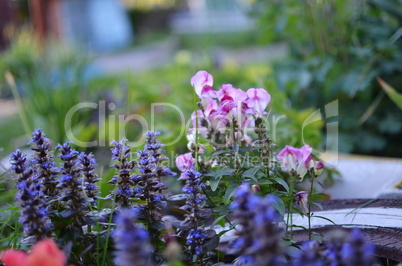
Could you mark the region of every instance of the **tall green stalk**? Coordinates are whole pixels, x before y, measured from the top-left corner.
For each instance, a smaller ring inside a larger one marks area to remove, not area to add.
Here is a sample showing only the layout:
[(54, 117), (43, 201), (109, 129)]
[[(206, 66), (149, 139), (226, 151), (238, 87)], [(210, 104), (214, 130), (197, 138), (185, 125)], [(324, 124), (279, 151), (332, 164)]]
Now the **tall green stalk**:
[(314, 184), (314, 178), (313, 174), (310, 173), (311, 177), (311, 183), (310, 190), (308, 196), (308, 215), (307, 213), (308, 221), (308, 233), (309, 239), (310, 241), (312, 236), (311, 223), (311, 219), (312, 215), (311, 211), (312, 199), (311, 201), (312, 197)]

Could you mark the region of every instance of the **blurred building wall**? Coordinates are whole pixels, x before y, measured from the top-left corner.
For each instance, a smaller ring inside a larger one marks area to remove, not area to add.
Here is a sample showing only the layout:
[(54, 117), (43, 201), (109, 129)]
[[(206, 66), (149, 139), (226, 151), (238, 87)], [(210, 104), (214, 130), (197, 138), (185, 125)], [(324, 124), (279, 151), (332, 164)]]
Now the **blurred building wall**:
[(188, 10), (177, 13), (173, 16), (170, 25), (175, 33), (195, 33), (218, 32), (244, 31), (252, 29), (254, 26), (254, 21), (247, 16), (247, 0), (241, 0), (235, 1), (231, 0), (187, 0)]
[(133, 32), (127, 15), (119, 0), (62, 0), (60, 5), (61, 13), (61, 34), (63, 38), (69, 41), (86, 47), (92, 50), (102, 52), (115, 50), (129, 45), (133, 40)]

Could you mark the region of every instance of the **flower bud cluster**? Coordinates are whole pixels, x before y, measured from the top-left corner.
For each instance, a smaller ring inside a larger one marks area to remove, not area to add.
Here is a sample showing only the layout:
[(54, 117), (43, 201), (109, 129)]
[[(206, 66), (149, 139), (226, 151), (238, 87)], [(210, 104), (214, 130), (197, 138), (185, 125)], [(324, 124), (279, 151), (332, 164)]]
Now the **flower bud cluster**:
[(80, 163), (79, 162), (79, 152), (70, 147), (70, 142), (66, 142), (64, 145), (58, 144), (57, 147), (60, 151), (59, 157), (63, 161), (63, 165), (60, 169), (61, 177), (57, 180), (59, 181), (57, 186), (60, 190), (59, 200), (64, 202), (63, 206), (70, 211), (73, 218), (73, 225), (80, 229), (82, 225), (84, 225), (85, 221), (84, 217), (88, 211), (87, 201), (83, 192), (83, 188), (84, 189), (82, 180)]
[(144, 135), (148, 137), (143, 151), (138, 151), (137, 167), (139, 171), (139, 174), (133, 176), (133, 180), (136, 186), (135, 190), (135, 197), (147, 202), (140, 205), (140, 210), (146, 218), (152, 224), (157, 221), (161, 220), (163, 208), (166, 206), (166, 199), (162, 192), (167, 188), (167, 185), (161, 181), (161, 177), (175, 175), (168, 167), (161, 164), (168, 159), (162, 155), (164, 151), (160, 148), (164, 146), (161, 142), (157, 141), (157, 137), (161, 133), (149, 131)]
[(111, 142), (112, 148), (111, 150), (112, 154), (112, 160), (114, 160), (112, 167), (116, 169), (115, 172), (115, 176), (107, 183), (112, 184), (117, 184), (117, 189), (112, 191), (106, 198), (115, 199), (116, 209), (129, 207), (132, 205), (134, 193), (133, 188), (135, 184), (132, 178), (132, 173), (134, 169), (134, 163), (131, 159), (131, 149), (126, 145), (127, 140), (123, 138), (120, 142), (114, 141)]
[(57, 182), (58, 170), (54, 161), (52, 152), (51, 151), (51, 142), (46, 136), (44, 132), (40, 129), (36, 129), (33, 133), (30, 143), (32, 143), (31, 150), (35, 151), (34, 152), (34, 157), (32, 160), (33, 166), (35, 170), (36, 175), (42, 180), (43, 188), (42, 186), (44, 195), (50, 199), (56, 196), (58, 192), (56, 188)]
[(96, 173), (95, 169), (96, 165), (96, 161), (92, 153), (88, 154), (82, 153), (79, 156), (79, 162), (81, 169), (83, 177), (83, 184), (85, 192), (85, 195), (88, 201), (91, 206), (91, 208), (96, 208), (98, 201), (97, 202), (99, 191), (99, 189), (96, 184), (100, 179)]
[(42, 189), (41, 179), (36, 176), (32, 168), (27, 166), (27, 161), (26, 156), (19, 149), (16, 152), (11, 154), (11, 160), (12, 170), (17, 174), (17, 187), (18, 191), (16, 199), (21, 208), (19, 222), (23, 224), (23, 229), (26, 242), (31, 243), (35, 243), (38, 241), (51, 235), (53, 226), (48, 216), (48, 206), (43, 194)]

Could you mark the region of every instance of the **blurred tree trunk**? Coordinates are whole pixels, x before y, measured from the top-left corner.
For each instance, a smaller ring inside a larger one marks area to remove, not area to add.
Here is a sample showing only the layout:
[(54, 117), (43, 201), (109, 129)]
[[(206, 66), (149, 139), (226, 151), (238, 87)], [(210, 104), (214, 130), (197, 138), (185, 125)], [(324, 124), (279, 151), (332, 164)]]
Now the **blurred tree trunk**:
[(50, 37), (58, 38), (60, 34), (60, 30), (58, 18), (59, 2), (58, 0), (29, 0), (30, 15), (33, 27), (39, 41), (43, 44), (46, 39)]
[(0, 50), (6, 49), (7, 41), (5, 34), (5, 27), (12, 22), (12, 12), (10, 0), (1, 0), (0, 3)]

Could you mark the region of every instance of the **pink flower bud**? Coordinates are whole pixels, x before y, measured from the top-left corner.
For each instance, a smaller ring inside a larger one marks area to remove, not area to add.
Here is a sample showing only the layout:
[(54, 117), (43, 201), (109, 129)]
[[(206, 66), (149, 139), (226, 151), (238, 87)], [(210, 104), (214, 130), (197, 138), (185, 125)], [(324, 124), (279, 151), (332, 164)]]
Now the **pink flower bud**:
[(300, 206), (303, 213), (308, 213), (308, 192), (304, 191), (299, 191), (301, 192), (296, 193), (295, 197), (295, 201), (296, 205)]
[(251, 190), (255, 192), (259, 192), (261, 189), (259, 185), (252, 185)]
[(311, 156), (310, 156), (306, 159), (305, 164), (308, 170), (312, 172), (314, 176), (318, 177), (322, 172), (324, 168), (324, 163), (321, 161), (317, 161)]
[(312, 149), (309, 145), (306, 145), (301, 148), (295, 148), (290, 146), (286, 146), (278, 155), (278, 159), (282, 161), (282, 167), (286, 169), (290, 174), (296, 174), (300, 181), (302, 181), (308, 170), (305, 162), (309, 157), (311, 153)]

